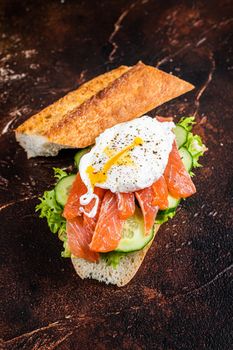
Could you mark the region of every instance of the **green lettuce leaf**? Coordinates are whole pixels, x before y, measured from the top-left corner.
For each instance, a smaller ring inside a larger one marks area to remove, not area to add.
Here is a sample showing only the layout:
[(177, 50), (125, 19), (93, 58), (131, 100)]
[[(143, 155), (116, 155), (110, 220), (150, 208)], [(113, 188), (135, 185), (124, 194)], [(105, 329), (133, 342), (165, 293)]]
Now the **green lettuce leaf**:
[(58, 238), (63, 242), (63, 246), (64, 250), (61, 252), (61, 256), (65, 258), (69, 258), (71, 257), (71, 253), (68, 245), (68, 240), (66, 230), (66, 223), (59, 229), (58, 234)]
[(205, 153), (207, 150), (206, 146), (203, 143), (200, 136), (198, 135), (193, 135), (193, 133), (189, 132), (186, 144), (184, 145), (192, 156), (193, 160), (193, 168), (199, 167), (203, 166), (198, 162), (200, 157), (204, 155), (204, 151)]
[(57, 182), (62, 179), (62, 178), (67, 176), (68, 175), (67, 172), (66, 173), (63, 169), (59, 168), (55, 168), (55, 167), (53, 168), (54, 172), (54, 176), (57, 180)]
[(189, 132), (190, 131), (191, 131), (194, 124), (196, 124), (195, 119), (195, 117), (191, 116), (187, 117), (182, 117), (178, 123), (176, 124), (182, 126), (185, 130)]
[(162, 224), (166, 222), (170, 219), (174, 217), (176, 213), (176, 210), (170, 210), (172, 211), (166, 210), (159, 210), (159, 211), (156, 217), (155, 223), (158, 224)]
[[(187, 132), (188, 130), (188, 135), (186, 143), (184, 145), (185, 149), (186, 147), (193, 159), (193, 168), (200, 167), (202, 165), (198, 162), (200, 157), (203, 156), (205, 151), (207, 151), (207, 148), (202, 141), (200, 136), (198, 135), (194, 135), (191, 131), (194, 124), (196, 124), (195, 119), (196, 118), (191, 116), (189, 117), (185, 117), (181, 118), (177, 125), (179, 125), (183, 127)], [(194, 175), (194, 174), (191, 170), (190, 175)]]
[(128, 253), (124, 253), (112, 251), (113, 252), (103, 253), (100, 254), (101, 258), (101, 259), (105, 260), (105, 261), (108, 266), (112, 266), (113, 268), (117, 268), (118, 265), (122, 257), (123, 257)]
[(48, 225), (52, 233), (57, 233), (60, 228), (61, 228), (65, 221), (65, 220), (62, 216), (62, 212), (63, 210), (60, 205), (56, 202), (55, 195), (55, 191), (53, 190), (49, 190), (51, 191), (45, 191), (42, 197), (38, 199), (40, 199), (41, 203), (36, 206), (36, 211), (40, 211), (40, 213), (39, 217), (42, 218), (46, 218), (47, 220)]
[[(49, 227), (51, 232), (55, 234), (57, 233), (59, 238), (63, 243), (64, 251), (60, 254), (64, 257), (70, 257), (70, 252), (68, 248), (67, 242), (66, 225), (66, 219), (62, 216), (63, 208), (57, 203), (55, 195), (55, 191), (53, 188), (52, 190), (44, 192), (43, 196), (39, 198), (40, 202), (36, 207), (35, 210), (40, 213), (39, 216), (41, 218), (45, 218)], [(67, 173), (61, 169), (57, 168), (54, 168), (54, 175), (58, 182), (62, 177), (67, 176)]]

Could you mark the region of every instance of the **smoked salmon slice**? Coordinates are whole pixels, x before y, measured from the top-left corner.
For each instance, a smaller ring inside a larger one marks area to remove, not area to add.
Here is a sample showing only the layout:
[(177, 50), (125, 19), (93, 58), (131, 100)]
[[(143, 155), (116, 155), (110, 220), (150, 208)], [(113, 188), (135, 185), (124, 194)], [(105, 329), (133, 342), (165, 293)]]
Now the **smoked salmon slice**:
[(158, 207), (153, 205), (154, 195), (154, 191), (152, 187), (152, 186), (136, 192), (135, 191), (135, 195), (138, 201), (144, 217), (145, 233), (146, 235), (150, 233), (150, 231), (154, 224), (155, 218), (159, 208)]
[(152, 204), (159, 207), (159, 209), (164, 210), (168, 208), (168, 190), (166, 182), (164, 176), (161, 176), (152, 186), (154, 193), (154, 197), (152, 201)]
[[(94, 232), (96, 224), (98, 220), (102, 200), (106, 191), (105, 189), (100, 188), (96, 187), (94, 190), (94, 193), (99, 197), (99, 201), (96, 214), (94, 218), (89, 217), (84, 213), (83, 217), (84, 225), (88, 226), (93, 232)], [(91, 211), (95, 203), (94, 204), (94, 200), (92, 200), (89, 204), (85, 206), (85, 210), (87, 213)]]
[(68, 220), (66, 224), (66, 229), (68, 240), (68, 244), (71, 252), (74, 256), (85, 259), (92, 262), (95, 262), (99, 260), (99, 254), (95, 252), (91, 251), (89, 245), (92, 239), (93, 233), (89, 228), (84, 226), (82, 217), (79, 216), (71, 220)]
[(133, 215), (135, 211), (135, 198), (134, 193), (117, 193), (117, 202), (119, 215), (120, 219), (126, 220), (127, 219)]
[(105, 194), (102, 203), (100, 211), (99, 217), (92, 240), (90, 246), (90, 250), (97, 252), (108, 252), (116, 249), (121, 238), (121, 234), (124, 222), (124, 220), (120, 219), (118, 209), (116, 194), (115, 194), (108, 190)]
[(63, 215), (67, 220), (70, 220), (82, 214), (79, 212), (80, 202), (80, 197), (87, 192), (87, 189), (85, 185), (82, 181), (79, 173), (78, 173), (72, 185), (68, 198), (67, 202), (64, 208)]
[(169, 193), (176, 198), (185, 198), (190, 196), (196, 192), (196, 189), (189, 174), (185, 168), (178, 151), (176, 143), (174, 141), (172, 149), (169, 156), (168, 163), (165, 170), (164, 175), (167, 185)]
[[(69, 194), (67, 202), (64, 208), (63, 215), (67, 220), (70, 220), (78, 216), (82, 215), (82, 214), (79, 209), (80, 207), (80, 197), (87, 192), (87, 189), (81, 178), (79, 173), (78, 173), (72, 186)], [(99, 211), (101, 204), (102, 199), (106, 190), (97, 187), (94, 189), (94, 193), (98, 195), (99, 199), (98, 209), (97, 210), (97, 215)], [(96, 222), (98, 218), (98, 214), (95, 218), (89, 218), (84, 215), (86, 218), (85, 222), (91, 223), (92, 221), (92, 228), (94, 223), (96, 223)], [(88, 212), (93, 208), (95, 200), (93, 199), (89, 204), (85, 206), (85, 211)]]

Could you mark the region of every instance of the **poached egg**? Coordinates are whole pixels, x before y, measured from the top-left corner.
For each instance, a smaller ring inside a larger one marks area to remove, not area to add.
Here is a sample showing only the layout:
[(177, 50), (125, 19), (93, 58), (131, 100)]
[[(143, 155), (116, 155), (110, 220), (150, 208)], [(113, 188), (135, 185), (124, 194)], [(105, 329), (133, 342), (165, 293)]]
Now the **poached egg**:
[(96, 138), (96, 143), (89, 153), (85, 154), (81, 159), (79, 169), (81, 178), (87, 188), (87, 193), (80, 197), (80, 202), (83, 206), (95, 199), (95, 204), (92, 210), (87, 214), (83, 208), (80, 209), (90, 217), (94, 217), (96, 214), (99, 198), (94, 192), (95, 186), (115, 192), (133, 192), (150, 186), (163, 175), (167, 164), (169, 155), (172, 149), (172, 146), (175, 136), (172, 130), (175, 126), (173, 122), (160, 122), (146, 115), (131, 121), (118, 124), (106, 130)]

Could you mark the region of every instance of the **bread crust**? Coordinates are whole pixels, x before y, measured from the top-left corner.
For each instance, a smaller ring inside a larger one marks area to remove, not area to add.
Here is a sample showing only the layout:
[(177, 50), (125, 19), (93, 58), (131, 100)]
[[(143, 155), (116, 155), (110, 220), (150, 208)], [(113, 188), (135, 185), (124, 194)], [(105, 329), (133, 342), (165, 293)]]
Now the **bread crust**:
[(107, 87), (111, 82), (118, 78), (124, 73), (131, 68), (126, 66), (121, 66), (113, 70), (100, 75), (85, 83), (75, 90), (70, 92), (69, 93), (41, 111), (31, 117), (19, 126), (15, 131), (19, 134), (36, 135), (45, 136), (45, 133), (56, 125), (64, 118), (66, 114), (70, 113), (72, 110), (76, 109), (85, 102), (100, 91)]
[[(105, 282), (107, 284), (114, 284), (120, 287), (125, 285), (130, 282), (137, 272), (141, 265), (159, 229), (160, 225), (156, 224), (154, 228), (154, 236), (151, 242), (143, 249), (139, 251), (132, 253), (127, 254), (126, 257), (123, 257), (120, 262), (117, 268), (115, 269), (112, 267), (107, 265), (105, 261), (101, 260), (100, 263), (92, 263), (80, 258), (72, 257), (71, 259), (76, 272), (81, 279), (90, 278), (95, 279), (101, 282)], [(117, 269), (119, 269), (121, 273), (117, 274)], [(124, 266), (123, 270), (120, 265)], [(128, 260), (126, 262), (122, 259)]]

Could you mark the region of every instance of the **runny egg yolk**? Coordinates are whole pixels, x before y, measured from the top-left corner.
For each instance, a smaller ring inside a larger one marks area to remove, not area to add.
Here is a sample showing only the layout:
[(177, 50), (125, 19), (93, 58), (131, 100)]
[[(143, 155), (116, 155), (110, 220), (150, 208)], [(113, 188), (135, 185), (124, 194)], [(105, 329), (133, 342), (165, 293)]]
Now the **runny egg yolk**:
[(132, 143), (121, 150), (114, 155), (107, 161), (103, 167), (103, 169), (99, 171), (95, 171), (94, 167), (91, 165), (87, 167), (86, 172), (88, 175), (93, 189), (97, 183), (104, 183), (107, 179), (107, 173), (111, 168), (113, 165), (118, 164), (119, 160), (124, 156), (127, 156), (127, 152), (131, 151), (135, 147), (143, 144), (143, 140), (139, 137), (135, 137), (135, 138)]
[[(129, 166), (133, 166), (134, 164), (134, 162), (131, 156), (128, 152), (126, 152), (120, 156), (116, 162), (115, 165), (120, 166), (125, 165)], [(104, 152), (108, 158), (109, 158), (113, 157), (116, 153), (117, 152), (113, 149), (107, 146), (104, 150)]]

